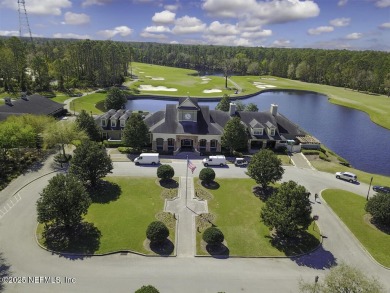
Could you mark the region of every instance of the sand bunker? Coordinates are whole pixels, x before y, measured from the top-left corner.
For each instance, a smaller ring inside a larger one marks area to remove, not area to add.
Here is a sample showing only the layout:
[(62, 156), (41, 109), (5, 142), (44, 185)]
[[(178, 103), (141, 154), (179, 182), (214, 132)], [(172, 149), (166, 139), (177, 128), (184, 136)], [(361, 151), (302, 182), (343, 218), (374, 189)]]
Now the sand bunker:
[(160, 81), (165, 80), (165, 78), (161, 77), (153, 77), (150, 79)]
[(144, 85), (140, 85), (138, 89), (142, 91), (169, 91), (173, 92), (178, 90), (175, 88), (168, 88), (164, 86), (160, 86)]
[(257, 88), (262, 89), (269, 88), (273, 88), (277, 86), (265, 84), (261, 82), (253, 82), (253, 83)]
[(204, 81), (200, 82), (200, 84), (207, 84), (209, 82), (207, 81)]
[(209, 90), (203, 90), (203, 93), (218, 93), (223, 91), (219, 89), (211, 89)]
[(207, 77), (204, 76), (200, 78), (204, 81), (210, 81), (211, 79)]

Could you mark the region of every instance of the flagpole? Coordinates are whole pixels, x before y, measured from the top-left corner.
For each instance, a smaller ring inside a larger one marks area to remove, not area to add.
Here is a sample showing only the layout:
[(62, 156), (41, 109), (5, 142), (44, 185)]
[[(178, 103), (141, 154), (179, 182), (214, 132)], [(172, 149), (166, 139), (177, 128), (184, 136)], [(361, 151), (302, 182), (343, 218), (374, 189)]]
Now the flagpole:
[(187, 156), (187, 160), (186, 173), (186, 177), (185, 192), (185, 205), (187, 208), (187, 187), (188, 175), (189, 161), (188, 154)]

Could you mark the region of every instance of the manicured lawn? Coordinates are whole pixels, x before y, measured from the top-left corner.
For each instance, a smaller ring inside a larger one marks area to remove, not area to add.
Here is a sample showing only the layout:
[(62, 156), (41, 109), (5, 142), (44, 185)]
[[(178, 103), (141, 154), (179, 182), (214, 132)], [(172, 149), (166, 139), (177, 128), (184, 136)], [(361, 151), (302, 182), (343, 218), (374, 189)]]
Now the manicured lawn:
[[(162, 188), (155, 183), (155, 178), (131, 177), (107, 177), (105, 180), (109, 182), (108, 187), (109, 192), (98, 190), (99, 194), (89, 208), (85, 221), (94, 225), (101, 234), (97, 241), (98, 245), (93, 245), (85, 241), (71, 247), (70, 251), (75, 252), (91, 252), (88, 246), (92, 246), (95, 248), (92, 252), (97, 254), (113, 252), (120, 250), (130, 250), (147, 254), (154, 254), (144, 248), (143, 243), (146, 238), (146, 229), (151, 222), (156, 220), (155, 216), (159, 212), (163, 211), (164, 205), (164, 201), (161, 196)], [(170, 229), (170, 239), (174, 244), (175, 234), (175, 228)], [(40, 234), (43, 230), (43, 225), (39, 225), (37, 233)], [(41, 244), (44, 242), (40, 239)]]
[[(88, 213), (85, 218), (87, 222), (92, 222), (101, 232), (100, 246), (97, 253), (105, 253), (120, 250), (127, 250), (127, 249), (144, 253), (148, 253), (143, 246), (143, 242), (146, 238), (145, 234), (148, 225), (155, 220), (155, 214), (163, 210), (164, 202), (160, 195), (162, 188), (155, 183), (155, 178), (113, 177), (108, 177), (107, 180), (120, 186), (121, 190), (119, 198), (113, 201), (106, 203), (93, 203), (90, 207)], [(172, 242), (174, 242), (174, 229), (170, 231)]]
[[(139, 91), (138, 95), (178, 96), (177, 97), (189, 96), (194, 97), (222, 97), (225, 93), (234, 96), (234, 90), (225, 90), (225, 81), (224, 77), (216, 76), (206, 76), (210, 80), (203, 79), (199, 76), (197, 71), (193, 70), (170, 67), (147, 64), (144, 63), (132, 62), (133, 69), (133, 73), (138, 77), (139, 81), (132, 84), (130, 87), (136, 91), (138, 90), (140, 85), (163, 86), (177, 89), (177, 91)], [(217, 93), (204, 93), (203, 90), (209, 90), (212, 89), (218, 89), (222, 91)], [(228, 82), (228, 87), (233, 88), (234, 86), (232, 83)]]
[[(292, 255), (311, 250), (319, 244), (319, 240), (318, 227), (313, 232), (313, 226), (308, 229), (307, 238), (309, 241), (304, 245), (277, 248), (276, 246), (271, 245), (270, 231), (260, 220), (260, 211), (264, 203), (252, 193), (252, 187), (257, 184), (251, 179), (218, 179), (219, 188), (214, 190), (208, 190), (213, 195), (213, 199), (208, 202), (209, 213), (213, 213), (216, 217), (214, 224), (223, 232), (230, 255), (243, 256), (279, 256)], [(200, 251), (199, 245), (202, 234), (197, 232), (197, 250), (199, 254), (206, 254)]]
[(100, 110), (100, 107), (96, 107), (99, 102), (102, 103), (106, 97), (106, 93), (94, 93), (79, 98), (72, 101), (70, 108), (73, 111), (80, 112), (83, 108), (88, 113), (92, 112), (92, 114), (100, 114), (104, 112)]
[(243, 89), (247, 89), (249, 93), (253, 86), (253, 81), (257, 81), (276, 86), (274, 89), (291, 89), (313, 91), (327, 95), (332, 103), (352, 108), (366, 112), (370, 117), (372, 121), (386, 128), (390, 129), (390, 98), (384, 95), (368, 94), (332, 86), (309, 83), (293, 80), (276, 77), (268, 76), (254, 77), (256, 76), (234, 76), (230, 78), (240, 85)]
[(387, 267), (390, 267), (390, 235), (380, 231), (370, 225), (364, 220), (366, 199), (353, 193), (342, 190), (332, 189), (322, 191), (322, 196), (333, 210), (347, 226), (356, 237), (369, 252), (378, 262)]
[(68, 95), (66, 95), (64, 94), (60, 93), (55, 96), (57, 97), (51, 98), (51, 100), (59, 103), (63, 103), (66, 100), (72, 98)]

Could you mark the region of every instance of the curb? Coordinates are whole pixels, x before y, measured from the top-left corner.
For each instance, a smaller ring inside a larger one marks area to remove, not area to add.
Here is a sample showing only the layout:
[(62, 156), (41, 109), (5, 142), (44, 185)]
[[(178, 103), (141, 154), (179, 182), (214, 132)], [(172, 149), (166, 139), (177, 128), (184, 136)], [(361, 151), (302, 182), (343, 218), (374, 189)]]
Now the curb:
[(370, 258), (372, 262), (380, 266), (385, 269), (390, 270), (390, 267), (387, 267), (378, 262), (363, 245), (359, 240), (348, 227), (344, 222), (333, 210), (322, 196), (322, 191), (326, 190), (328, 189), (321, 190), (320, 195), (320, 196), (322, 200), (326, 205), (327, 209), (336, 217), (344, 228), (350, 235), (358, 245), (363, 252)]

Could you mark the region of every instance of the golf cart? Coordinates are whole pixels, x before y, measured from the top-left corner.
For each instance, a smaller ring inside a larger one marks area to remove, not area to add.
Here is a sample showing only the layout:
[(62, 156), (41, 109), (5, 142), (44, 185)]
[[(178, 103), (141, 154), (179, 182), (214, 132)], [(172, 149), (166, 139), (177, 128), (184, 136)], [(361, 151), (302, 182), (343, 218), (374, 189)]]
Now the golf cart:
[(236, 158), (234, 164), (236, 165), (234, 166), (241, 167), (245, 167), (249, 164), (248, 163), (244, 158)]

